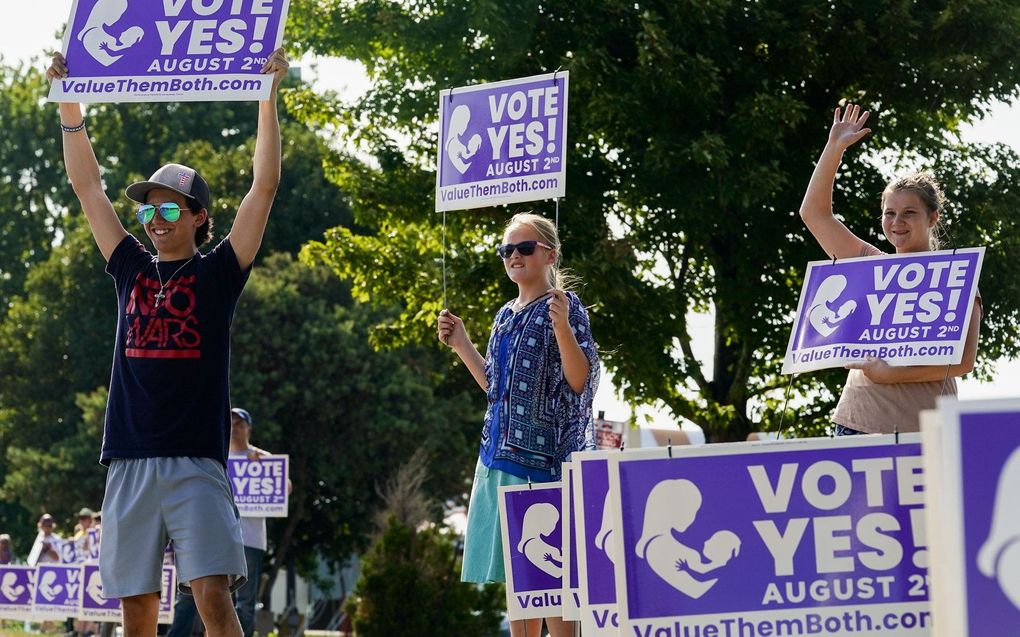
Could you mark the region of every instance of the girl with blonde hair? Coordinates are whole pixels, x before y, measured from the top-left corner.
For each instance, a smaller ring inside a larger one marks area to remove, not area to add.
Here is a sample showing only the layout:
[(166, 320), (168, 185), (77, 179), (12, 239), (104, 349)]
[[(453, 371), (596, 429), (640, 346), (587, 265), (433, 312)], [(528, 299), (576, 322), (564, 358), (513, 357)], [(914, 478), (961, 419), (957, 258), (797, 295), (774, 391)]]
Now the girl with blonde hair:
[[(484, 357), (474, 346), (461, 319), (445, 308), (438, 316), (438, 339), (455, 351), (489, 399), (469, 506), (462, 575), (462, 580), (472, 582), (505, 581), (497, 500), (498, 486), (559, 480), (562, 464), (573, 451), (595, 449), (592, 404), (599, 378), (599, 360), (586, 311), (576, 293), (563, 289), (571, 284), (560, 270), (561, 246), (555, 225), (540, 215), (525, 212), (512, 217), (496, 250), (507, 275), (518, 287), (518, 296), (505, 304), (496, 314)], [(538, 636), (542, 620), (511, 621), (511, 636)], [(553, 637), (572, 635), (573, 623), (558, 618), (545, 618)]]
[[(919, 431), (919, 411), (935, 408), (936, 395), (957, 393), (955, 377), (971, 372), (974, 366), (982, 311), (981, 299), (978, 295), (970, 321), (962, 360), (959, 364), (947, 366), (891, 366), (882, 359), (874, 358), (847, 365), (850, 372), (833, 416), (836, 436), (861, 433), (891, 433), (895, 431)], [(806, 226), (829, 258), (848, 258), (880, 255), (884, 253), (849, 230), (833, 213), (832, 196), (837, 171), (845, 150), (872, 131), (864, 127), (870, 113), (848, 103), (844, 111), (836, 107), (828, 139), (812, 175), (799, 213)], [(881, 225), (884, 236), (898, 254), (922, 252), (939, 249), (937, 234), (944, 213), (945, 199), (942, 188), (931, 173), (924, 171), (901, 176), (887, 185), (881, 196)]]

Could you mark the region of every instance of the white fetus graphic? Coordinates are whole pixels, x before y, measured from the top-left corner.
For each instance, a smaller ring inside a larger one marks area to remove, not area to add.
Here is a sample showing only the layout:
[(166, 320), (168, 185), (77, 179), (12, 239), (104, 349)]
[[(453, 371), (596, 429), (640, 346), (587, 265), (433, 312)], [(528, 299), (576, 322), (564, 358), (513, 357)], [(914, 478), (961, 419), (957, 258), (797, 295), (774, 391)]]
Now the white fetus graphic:
[(981, 573), (990, 578), (997, 580), (1004, 595), (1020, 610), (1020, 507), (1018, 507), (1017, 495), (1020, 491), (1020, 448), (1016, 448), (1008, 458), (1000, 474), (997, 487), (990, 531), (977, 556), (977, 566)]
[(615, 565), (615, 553), (612, 542), (613, 529), (612, 528), (609, 501), (609, 494), (608, 490), (603, 505), (603, 510), (600, 528), (595, 537), (595, 543), (598, 548), (604, 552), (609, 560)]
[(100, 571), (96, 570), (91, 573), (85, 589), (86, 593), (98, 604), (105, 604), (107, 600), (103, 595), (103, 589), (101, 581)]
[(813, 299), (809, 305), (808, 316), (809, 323), (823, 336), (830, 336), (838, 328), (840, 323), (851, 315), (856, 309), (857, 305), (855, 301), (851, 300), (846, 301), (834, 311), (829, 305), (835, 303), (847, 286), (847, 278), (842, 275), (832, 275), (825, 279), (818, 288)]
[(469, 169), (471, 164), (467, 160), (471, 159), (478, 151), (481, 145), (481, 138), (479, 134), (475, 134), (464, 144), (461, 137), (467, 130), (471, 117), (471, 113), (468, 105), (460, 105), (455, 108), (451, 114), (447, 136), (444, 146), (447, 154), (451, 162), (462, 175)]
[(63, 586), (56, 583), (57, 577), (57, 573), (49, 569), (42, 577), (38, 587), (39, 593), (48, 601), (52, 602), (57, 596), (61, 594), (63, 590)]
[(85, 24), (77, 36), (88, 53), (97, 61), (105, 66), (109, 66), (118, 61), (124, 54), (114, 55), (113, 53), (125, 50), (137, 44), (145, 34), (140, 26), (130, 26), (117, 37), (106, 31), (106, 28), (118, 22), (127, 10), (128, 6), (128, 0), (97, 0)]
[(16, 573), (12, 572), (8, 572), (4, 574), (2, 581), (0, 581), (0, 591), (8, 601), (15, 602), (25, 593), (25, 587), (18, 583), (18, 577)]
[(646, 560), (655, 573), (679, 592), (696, 599), (708, 592), (717, 582), (718, 578), (703, 580), (694, 577), (691, 573), (706, 574), (722, 567), (739, 554), (741, 540), (729, 530), (716, 531), (704, 544), (703, 550), (699, 551), (676, 539), (674, 533), (682, 534), (693, 524), (702, 505), (702, 494), (693, 482), (683, 479), (672, 479), (659, 482), (650, 492), (646, 504), (641, 537), (636, 546), (637, 555)]
[(522, 534), (516, 550), (525, 555), (534, 566), (554, 577), (558, 578), (562, 577), (562, 564), (563, 560), (560, 548), (552, 545), (546, 541), (545, 537), (550, 535), (556, 528), (560, 518), (559, 512), (555, 506), (549, 503), (535, 503), (525, 512), (522, 524)]

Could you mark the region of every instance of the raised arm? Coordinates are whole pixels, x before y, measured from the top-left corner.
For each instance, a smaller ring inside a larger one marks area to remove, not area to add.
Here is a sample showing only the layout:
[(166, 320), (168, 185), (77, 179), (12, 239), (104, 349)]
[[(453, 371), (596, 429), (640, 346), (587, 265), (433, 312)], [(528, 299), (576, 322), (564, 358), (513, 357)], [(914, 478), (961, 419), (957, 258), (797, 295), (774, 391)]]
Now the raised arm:
[(860, 256), (865, 243), (833, 215), (832, 197), (836, 175), (845, 150), (872, 131), (863, 127), (869, 116), (869, 111), (861, 113), (858, 105), (848, 104), (844, 113), (836, 107), (827, 143), (814, 169), (800, 209), (800, 216), (809, 230), (829, 257), (847, 258)]
[[(90, 226), (94, 238), (104, 258), (108, 261), (114, 250), (127, 234), (103, 187), (99, 166), (86, 129), (80, 103), (61, 103), (58, 108), (62, 127), (63, 153), (67, 175)], [(46, 74), (50, 81), (67, 77), (67, 68), (64, 56), (57, 51), (53, 56)]]
[(253, 182), (251, 188), (242, 201), (229, 235), (231, 244), (241, 268), (246, 269), (252, 264), (261, 244), (272, 204), (280, 181), (281, 169), (281, 151), (280, 128), (276, 102), (278, 88), (289, 67), (283, 48), (273, 52), (261, 72), (274, 75), (269, 99), (259, 102), (257, 135), (253, 163)]

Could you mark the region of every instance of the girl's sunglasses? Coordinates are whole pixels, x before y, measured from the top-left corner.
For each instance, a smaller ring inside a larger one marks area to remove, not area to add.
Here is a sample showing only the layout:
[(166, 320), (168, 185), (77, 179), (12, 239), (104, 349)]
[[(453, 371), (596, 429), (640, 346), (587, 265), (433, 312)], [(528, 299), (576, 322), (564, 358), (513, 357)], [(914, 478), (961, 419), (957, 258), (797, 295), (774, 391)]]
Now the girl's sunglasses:
[(157, 207), (150, 204), (139, 205), (136, 212), (139, 222), (144, 225), (150, 223), (153, 219), (158, 208), (158, 210), (163, 219), (169, 222), (175, 222), (179, 220), (181, 212), (179, 204), (171, 202), (161, 204)]
[(515, 250), (522, 256), (531, 256), (538, 246), (551, 250), (554, 247), (539, 241), (529, 240), (514, 244), (505, 244), (497, 246), (496, 251), (499, 256), (503, 259), (507, 259), (511, 257)]

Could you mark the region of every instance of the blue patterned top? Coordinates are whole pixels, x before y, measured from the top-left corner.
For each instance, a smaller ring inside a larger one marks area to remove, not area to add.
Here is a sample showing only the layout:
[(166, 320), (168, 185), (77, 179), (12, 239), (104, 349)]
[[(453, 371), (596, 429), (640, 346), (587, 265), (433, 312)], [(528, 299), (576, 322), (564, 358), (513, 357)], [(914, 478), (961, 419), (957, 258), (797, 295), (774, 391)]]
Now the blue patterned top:
[(483, 425), (480, 456), (484, 466), (537, 482), (553, 481), (560, 477), (560, 465), (574, 451), (595, 449), (592, 405), (600, 375), (597, 347), (592, 337), (587, 312), (576, 294), (568, 292), (569, 322), (580, 347), (588, 359), (590, 370), (582, 392), (576, 394), (565, 379), (558, 346), (549, 315), (548, 296), (544, 296), (517, 312), (513, 312), (509, 301), (496, 315), (485, 356), (485, 372), (488, 389), (488, 407)]

